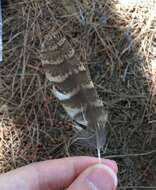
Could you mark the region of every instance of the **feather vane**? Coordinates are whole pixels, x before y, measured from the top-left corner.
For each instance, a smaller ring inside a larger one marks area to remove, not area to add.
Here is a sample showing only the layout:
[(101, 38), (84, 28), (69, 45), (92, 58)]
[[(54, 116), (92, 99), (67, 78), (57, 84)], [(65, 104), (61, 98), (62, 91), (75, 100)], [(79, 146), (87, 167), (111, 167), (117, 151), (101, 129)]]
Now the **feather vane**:
[(42, 62), (45, 72), (47, 79), (53, 83), (53, 89), (52, 91), (55, 97), (59, 100), (69, 116), (78, 126), (87, 129), (85, 130), (91, 131), (98, 134), (98, 139), (97, 144), (101, 147), (105, 142), (106, 136), (105, 138), (106, 133), (105, 126), (107, 119), (107, 113), (104, 108), (103, 104), (99, 97), (92, 81), (88, 70), (84, 63), (81, 62), (76, 53), (74, 49), (69, 42), (63, 33), (61, 29), (57, 26), (58, 27), (53, 27), (51, 31), (46, 35), (42, 44), (42, 50), (41, 54), (42, 58)]

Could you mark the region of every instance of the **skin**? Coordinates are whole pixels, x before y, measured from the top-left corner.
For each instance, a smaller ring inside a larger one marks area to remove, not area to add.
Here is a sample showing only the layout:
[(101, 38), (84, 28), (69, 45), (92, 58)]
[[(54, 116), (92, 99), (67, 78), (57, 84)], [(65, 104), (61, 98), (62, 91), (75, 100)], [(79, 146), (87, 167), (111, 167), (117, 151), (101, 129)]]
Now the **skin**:
[[(74, 187), (74, 190), (78, 189), (80, 189), (73, 185), (77, 183), (78, 183), (78, 181), (82, 181), (83, 177), (84, 175), (85, 177), (86, 170), (89, 171), (92, 166), (99, 163), (99, 159), (92, 157), (69, 157), (71, 158), (67, 158), (52, 160), (45, 161), (31, 164), (17, 169), (4, 174), (0, 175), (0, 189), (3, 190), (11, 190), (9, 189), (16, 190), (60, 190), (69, 187), (69, 190), (73, 189)], [(116, 163), (113, 161), (104, 159), (100, 162), (113, 170), (115, 174), (117, 173), (118, 169)], [(77, 181), (76, 183), (75, 183), (76, 179)]]

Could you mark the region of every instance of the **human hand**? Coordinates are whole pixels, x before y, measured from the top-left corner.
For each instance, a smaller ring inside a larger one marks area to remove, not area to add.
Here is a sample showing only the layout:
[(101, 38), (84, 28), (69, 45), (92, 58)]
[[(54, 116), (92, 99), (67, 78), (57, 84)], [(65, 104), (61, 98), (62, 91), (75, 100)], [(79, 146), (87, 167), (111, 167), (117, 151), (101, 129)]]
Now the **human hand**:
[(110, 160), (102, 159), (100, 164), (98, 158), (88, 157), (71, 157), (67, 158), (45, 161), (31, 164), (9, 172), (5, 174), (0, 174), (0, 189), (3, 190), (11, 190), (9, 189), (16, 190), (62, 190), (66, 188), (69, 190), (115, 190), (117, 185), (117, 179), (116, 175), (118, 170), (115, 162)]

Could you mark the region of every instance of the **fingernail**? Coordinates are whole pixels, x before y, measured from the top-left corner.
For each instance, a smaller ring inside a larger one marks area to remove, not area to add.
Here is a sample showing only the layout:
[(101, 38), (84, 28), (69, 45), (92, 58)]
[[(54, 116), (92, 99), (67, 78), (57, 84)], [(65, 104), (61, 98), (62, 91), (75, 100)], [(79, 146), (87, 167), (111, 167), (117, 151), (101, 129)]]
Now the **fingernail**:
[(114, 171), (109, 167), (103, 164), (99, 164), (95, 165), (88, 175), (87, 177), (87, 181), (91, 189), (92, 190), (112, 190), (116, 189), (117, 185), (117, 177)]
[(102, 164), (109, 166), (117, 175), (118, 172), (118, 167), (116, 162), (112, 160), (107, 159), (103, 159), (105, 160), (102, 160)]

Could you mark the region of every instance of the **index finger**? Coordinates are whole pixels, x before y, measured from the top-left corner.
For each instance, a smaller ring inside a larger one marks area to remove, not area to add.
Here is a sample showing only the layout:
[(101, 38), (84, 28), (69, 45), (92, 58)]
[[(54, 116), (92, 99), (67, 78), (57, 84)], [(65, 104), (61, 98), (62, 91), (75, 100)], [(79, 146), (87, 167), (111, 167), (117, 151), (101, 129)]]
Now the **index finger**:
[[(43, 163), (40, 163), (40, 165), (38, 168), (40, 173), (43, 173), (42, 178), (46, 177), (44, 175), (44, 174), (48, 174), (48, 176), (45, 180), (47, 185), (48, 183), (50, 188), (55, 190), (56, 189), (64, 188), (70, 185), (79, 174), (84, 170), (90, 166), (99, 162), (99, 159), (91, 157), (69, 157), (71, 158), (67, 158), (50, 161), (47, 161)], [(116, 173), (117, 171), (117, 167), (114, 161), (113, 162), (109, 160), (102, 160), (102, 163), (107, 165), (111, 167)], [(45, 188), (44, 184), (43, 185)]]
[[(98, 158), (90, 157), (69, 157), (71, 158), (67, 158), (52, 160), (36, 163), (23, 167), (11, 172), (8, 172), (5, 176), (7, 175), (7, 181), (11, 180), (9, 183), (12, 181), (15, 184), (19, 183), (17, 187), (21, 186), (20, 181), (21, 178), (22, 180), (22, 184), (27, 183), (25, 184), (29, 184), (29, 188), (26, 189), (29, 189), (34, 190), (38, 189), (42, 190), (49, 189), (55, 190), (62, 189), (69, 186), (80, 173), (84, 170), (90, 166), (95, 164), (99, 162)], [(102, 163), (105, 164), (110, 167), (116, 172), (117, 172), (117, 167), (115, 163), (109, 160), (102, 160)], [(11, 184), (10, 184), (11, 189), (15, 189), (12, 187), (15, 185)], [(24, 185), (22, 189), (24, 190)], [(2, 180), (3, 184), (4, 180)]]

